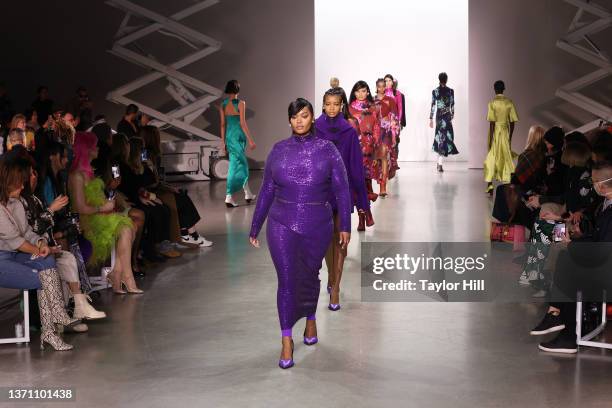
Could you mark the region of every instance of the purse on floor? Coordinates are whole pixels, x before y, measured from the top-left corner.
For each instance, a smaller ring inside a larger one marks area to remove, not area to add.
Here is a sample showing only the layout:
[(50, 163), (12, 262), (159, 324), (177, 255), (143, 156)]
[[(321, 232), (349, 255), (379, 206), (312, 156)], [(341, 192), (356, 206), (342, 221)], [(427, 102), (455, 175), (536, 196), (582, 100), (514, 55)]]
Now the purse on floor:
[(490, 232), (490, 241), (507, 242), (512, 243), (514, 240), (514, 226), (510, 224), (496, 222), (492, 222)]

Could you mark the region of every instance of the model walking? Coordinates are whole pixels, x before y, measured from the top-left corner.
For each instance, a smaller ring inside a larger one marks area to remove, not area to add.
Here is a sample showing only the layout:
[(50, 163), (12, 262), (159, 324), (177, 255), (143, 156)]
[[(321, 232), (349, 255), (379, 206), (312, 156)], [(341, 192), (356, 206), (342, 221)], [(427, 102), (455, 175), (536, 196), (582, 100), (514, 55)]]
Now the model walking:
[[(337, 88), (327, 90), (323, 98), (323, 113), (315, 122), (316, 136), (331, 141), (336, 147), (340, 153), (347, 173), (350, 192), (358, 209), (359, 219), (359, 225), (358, 230), (365, 230), (366, 218), (369, 227), (374, 224), (370, 209), (365, 182), (363, 167), (363, 158), (357, 132), (346, 119), (342, 109), (346, 109), (342, 101), (343, 90)], [(330, 295), (329, 310), (336, 311), (340, 309), (339, 297), (340, 285), (344, 262), (347, 254), (346, 249), (340, 245), (340, 232), (339, 228), (340, 220), (337, 204), (334, 193), (330, 192), (328, 200), (331, 204), (334, 215), (334, 230), (333, 237), (325, 257), (328, 271), (328, 279), (327, 290)]]
[(488, 110), (487, 119), (490, 123), (488, 141), (489, 150), (486, 158), (484, 162), (484, 174), (487, 185), (486, 193), (493, 194), (493, 181), (498, 180), (503, 183), (509, 183), (511, 179), (511, 175), (515, 169), (513, 160), (516, 155), (511, 149), (511, 142), (516, 122), (518, 121), (518, 116), (513, 101), (503, 95), (505, 89), (505, 85), (503, 81), (496, 81), (494, 84), (495, 98), (488, 105)]
[(400, 129), (398, 113), (398, 108), (394, 98), (386, 94), (385, 89), (385, 79), (379, 78), (376, 82), (376, 88), (377, 92), (375, 100), (375, 104), (380, 118), (380, 142), (376, 151), (375, 157), (378, 162), (379, 171), (377, 180), (380, 187), (380, 195), (384, 197), (387, 195), (387, 183), (390, 178), (390, 168), (397, 168), (397, 161), (393, 153), (396, 142)]
[(226, 85), (225, 92), (228, 96), (219, 107), (221, 123), (221, 138), (229, 157), (229, 167), (226, 185), (226, 195), (225, 202), (227, 207), (238, 207), (232, 196), (240, 190), (244, 190), (246, 203), (250, 203), (255, 197), (248, 185), (249, 169), (245, 151), (247, 140), (249, 145), (250, 150), (254, 150), (256, 146), (250, 134), (245, 118), (246, 106), (245, 102), (237, 98), (241, 87), (237, 80), (230, 80)]
[(432, 97), (430, 117), (430, 128), (434, 127), (433, 117), (435, 112), (435, 135), (432, 150), (438, 154), (437, 168), (438, 172), (443, 172), (443, 159), (449, 155), (455, 155), (459, 153), (454, 143), (454, 134), (452, 122), (454, 115), (454, 90), (447, 86), (448, 75), (444, 72), (439, 74), (439, 86), (432, 91)]
[(384, 76), (385, 84), (385, 95), (393, 98), (397, 107), (396, 116), (398, 119), (399, 126), (396, 137), (396, 142), (390, 153), (392, 164), (389, 169), (389, 179), (392, 179), (399, 168), (398, 162), (399, 152), (400, 135), (401, 131), (406, 125), (406, 120), (405, 116), (406, 112), (405, 105), (405, 96), (397, 89), (398, 85), (398, 81), (390, 73)]
[(307, 317), (304, 339), (305, 345), (312, 345), (318, 342), (315, 316), (320, 288), (319, 271), (333, 233), (333, 217), (329, 197), (330, 193), (334, 193), (338, 209), (340, 245), (345, 249), (350, 239), (350, 211), (351, 203), (346, 171), (341, 157), (332, 142), (314, 136), (312, 132), (314, 117), (312, 105), (305, 99), (299, 98), (289, 105), (288, 116), (293, 133), (291, 137), (275, 144), (266, 161), (264, 179), (253, 218), (250, 234), (250, 241), (253, 246), (259, 247), (258, 235), (267, 216), (268, 218), (266, 235), (270, 252), (278, 276), (277, 304), (282, 336), (282, 349), (279, 366), (284, 369), (293, 366), (293, 352), (292, 329), (295, 323), (303, 317)]
[(375, 158), (375, 153), (378, 147), (380, 139), (380, 116), (378, 111), (375, 106), (368, 84), (364, 81), (359, 80), (352, 88), (350, 96), (349, 113), (356, 121), (363, 158), (364, 171), (366, 186), (368, 193), (368, 197), (370, 201), (375, 201), (378, 196), (373, 190), (372, 179), (378, 179), (379, 170)]

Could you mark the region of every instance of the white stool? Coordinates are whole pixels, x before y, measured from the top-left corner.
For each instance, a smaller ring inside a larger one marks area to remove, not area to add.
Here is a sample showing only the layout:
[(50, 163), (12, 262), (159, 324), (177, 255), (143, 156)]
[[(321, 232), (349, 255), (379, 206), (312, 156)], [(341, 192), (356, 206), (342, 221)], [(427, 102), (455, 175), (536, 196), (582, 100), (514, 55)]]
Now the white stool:
[(23, 302), (24, 326), (23, 330), (25, 334), (21, 337), (8, 338), (0, 339), (0, 344), (21, 343), (30, 343), (30, 333), (29, 310), (29, 294), (27, 290), (23, 290)]
[[(612, 349), (612, 343), (592, 341), (590, 340), (602, 333), (605, 328), (607, 320), (606, 302), (603, 302), (602, 309), (601, 324), (596, 327), (595, 329), (583, 336), (582, 333), (582, 292), (577, 292), (576, 313), (576, 336), (577, 334), (576, 342), (578, 346), (585, 346), (609, 349)], [(604, 299), (606, 298), (606, 294), (604, 291)]]

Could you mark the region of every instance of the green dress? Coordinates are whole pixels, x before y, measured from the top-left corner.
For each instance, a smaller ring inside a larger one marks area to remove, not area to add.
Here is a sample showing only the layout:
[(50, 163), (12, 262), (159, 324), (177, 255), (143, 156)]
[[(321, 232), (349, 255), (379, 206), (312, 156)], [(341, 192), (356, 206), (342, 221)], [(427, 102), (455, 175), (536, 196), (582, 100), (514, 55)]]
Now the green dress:
[[(133, 225), (131, 220), (128, 216), (117, 213), (95, 213), (97, 214), (80, 215), (80, 222), (85, 238), (92, 243), (93, 253), (89, 261), (90, 264), (96, 265), (101, 263), (108, 259), (115, 244), (119, 236), (121, 228), (125, 227), (132, 228)], [(85, 183), (84, 192), (86, 203), (91, 206), (101, 207), (107, 201), (104, 192), (104, 182), (99, 178), (93, 178)]]
[[(248, 180), (249, 174), (248, 162), (246, 157), (245, 150), (247, 141), (246, 136), (241, 127), (240, 122), (240, 114), (234, 114), (230, 115), (225, 114), (226, 121), (225, 130), (225, 138), (226, 148), (229, 158), (229, 167), (226, 188), (226, 194), (231, 195), (243, 189)], [(239, 113), (239, 99), (232, 99), (231, 101), (236, 112)], [(222, 107), (224, 113), (226, 107), (230, 100), (228, 99), (223, 100)]]
[(487, 121), (495, 123), (494, 133), (492, 139), (491, 146), (484, 163), (484, 175), (486, 183), (494, 180), (498, 180), (504, 183), (510, 183), (511, 175), (515, 171), (514, 159), (518, 156), (511, 151), (510, 140), (510, 123), (518, 122), (518, 116), (513, 102), (502, 94), (498, 94), (488, 105)]

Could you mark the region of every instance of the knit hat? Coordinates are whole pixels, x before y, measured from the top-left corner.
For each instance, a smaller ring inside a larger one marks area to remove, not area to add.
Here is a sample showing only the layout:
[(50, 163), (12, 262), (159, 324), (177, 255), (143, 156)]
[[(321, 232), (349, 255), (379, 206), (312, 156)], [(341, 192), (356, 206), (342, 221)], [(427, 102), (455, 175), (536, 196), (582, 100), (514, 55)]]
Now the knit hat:
[(562, 148), (564, 143), (564, 133), (561, 127), (555, 126), (545, 132), (544, 136), (544, 140), (549, 143), (553, 145), (555, 150), (558, 150)]

